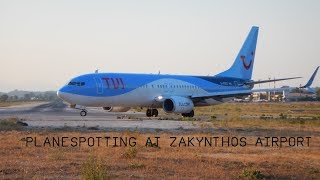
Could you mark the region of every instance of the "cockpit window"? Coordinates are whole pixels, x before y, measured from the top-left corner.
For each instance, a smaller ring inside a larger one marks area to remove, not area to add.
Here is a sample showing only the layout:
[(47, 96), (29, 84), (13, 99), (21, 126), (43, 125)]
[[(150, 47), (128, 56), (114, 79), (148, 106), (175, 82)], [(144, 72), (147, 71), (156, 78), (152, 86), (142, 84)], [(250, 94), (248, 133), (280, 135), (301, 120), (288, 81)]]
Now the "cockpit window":
[(68, 85), (77, 86), (84, 86), (85, 84), (85, 82), (74, 82), (72, 81), (68, 83)]

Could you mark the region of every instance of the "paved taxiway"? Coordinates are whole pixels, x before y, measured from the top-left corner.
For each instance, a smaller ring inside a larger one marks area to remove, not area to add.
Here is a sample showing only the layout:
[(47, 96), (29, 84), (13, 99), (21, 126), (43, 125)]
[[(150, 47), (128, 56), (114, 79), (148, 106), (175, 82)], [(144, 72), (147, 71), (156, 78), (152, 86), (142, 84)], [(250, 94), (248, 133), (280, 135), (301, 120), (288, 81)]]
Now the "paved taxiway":
[(93, 128), (99, 130), (121, 131), (124, 130), (136, 130), (148, 132), (157, 131), (166, 131), (195, 130), (201, 127), (206, 122), (194, 121), (195, 122), (187, 121), (179, 121), (180, 115), (161, 115), (161, 117), (169, 120), (159, 120), (159, 117), (147, 118), (144, 112), (136, 112), (130, 111), (123, 113), (107, 112), (99, 108), (88, 108), (88, 115), (82, 118), (79, 114), (79, 110), (71, 109), (67, 105), (60, 101), (54, 102), (47, 102), (35, 104), (30, 104), (17, 106), (5, 107), (0, 107), (0, 119), (3, 119), (11, 117), (16, 117), (27, 123), (29, 128), (37, 128), (41, 129), (46, 128)]

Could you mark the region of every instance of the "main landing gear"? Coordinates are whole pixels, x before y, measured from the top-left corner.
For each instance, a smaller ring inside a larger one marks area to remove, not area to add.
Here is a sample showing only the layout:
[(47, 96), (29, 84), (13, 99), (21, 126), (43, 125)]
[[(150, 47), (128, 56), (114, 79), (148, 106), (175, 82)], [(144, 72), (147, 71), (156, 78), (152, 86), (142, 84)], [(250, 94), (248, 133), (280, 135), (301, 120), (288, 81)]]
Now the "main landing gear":
[(193, 117), (194, 115), (194, 110), (190, 111), (192, 112), (186, 113), (182, 113), (182, 116), (185, 117)]
[(147, 117), (153, 117), (151, 116), (157, 117), (158, 115), (158, 110), (156, 109), (147, 109), (146, 114)]
[(80, 112), (80, 116), (86, 116), (87, 115), (87, 111), (84, 109)]

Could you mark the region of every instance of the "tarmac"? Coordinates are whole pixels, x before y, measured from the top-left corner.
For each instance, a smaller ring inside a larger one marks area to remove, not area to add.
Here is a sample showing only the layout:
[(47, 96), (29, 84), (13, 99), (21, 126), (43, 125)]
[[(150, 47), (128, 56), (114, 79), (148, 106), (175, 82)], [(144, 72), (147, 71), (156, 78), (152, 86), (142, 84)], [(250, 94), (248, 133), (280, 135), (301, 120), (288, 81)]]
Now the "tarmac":
[[(160, 113), (158, 117), (146, 117), (145, 112), (144, 111), (138, 112), (131, 110), (127, 112), (108, 112), (100, 108), (87, 108), (88, 114), (84, 117), (80, 116), (80, 110), (70, 108), (67, 104), (59, 100), (59, 101), (28, 104), (16, 106), (4, 107), (0, 107), (0, 120), (14, 117), (27, 124), (23, 129), (33, 131), (41, 131), (46, 130), (50, 131), (61, 130), (65, 131), (96, 132), (125, 132), (160, 133), (171, 133), (186, 134), (194, 132), (195, 133), (211, 133), (215, 134), (224, 133), (228, 133), (240, 135), (246, 135), (265, 136), (267, 133), (269, 136), (283, 134), (295, 136), (310, 135), (310, 132), (302, 129), (298, 129), (294, 130), (290, 129), (266, 129), (262, 127), (214, 127), (213, 123), (210, 120), (211, 116), (196, 116), (190, 119), (182, 119), (180, 114), (170, 114)], [(245, 121), (261, 117), (249, 116), (241, 116), (240, 118)], [(222, 120), (227, 117), (222, 116), (218, 116), (216, 120)]]
[[(56, 101), (52, 102), (47, 102), (6, 107), (0, 107), (0, 119), (15, 117), (28, 124), (28, 128), (35, 129), (87, 129), (92, 130), (115, 131), (133, 131), (154, 132), (158, 132), (162, 131), (167, 132), (178, 132), (182, 131), (184, 132), (200, 130), (207, 122), (201, 121), (181, 121), (181, 115), (169, 114), (161, 114), (157, 117), (146, 117), (145, 112), (137, 112), (133, 111), (123, 112), (109, 112), (105, 111), (101, 108), (87, 108), (88, 114), (84, 117), (80, 116), (80, 110), (69, 108), (67, 104), (61, 101)], [(197, 118), (203, 118), (202, 116)]]

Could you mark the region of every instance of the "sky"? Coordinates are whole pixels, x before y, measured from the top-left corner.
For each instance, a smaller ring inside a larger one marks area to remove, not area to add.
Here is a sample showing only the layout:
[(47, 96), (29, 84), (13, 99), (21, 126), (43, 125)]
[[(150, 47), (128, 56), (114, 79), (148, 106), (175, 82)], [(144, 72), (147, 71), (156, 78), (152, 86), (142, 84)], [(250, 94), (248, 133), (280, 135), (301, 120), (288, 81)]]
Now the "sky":
[[(7, 92), (15, 89), (36, 91), (57, 90), (73, 77), (83, 74), (92, 73), (97, 69), (101, 72), (150, 73), (172, 74), (203, 75), (214, 75), (227, 69), (232, 64), (252, 26), (260, 26), (252, 78), (256, 80), (263, 79), (302, 76), (302, 79), (293, 80), (276, 83), (277, 87), (283, 85), (297, 86), (305, 84), (315, 69), (320, 63), (318, 56), (320, 52), (320, 1), (316, 0), (267, 0), (201, 0), (167, 0), (156, 1), (144, 0), (119, 0), (115, 1), (101, 0), (84, 1), (80, 0), (54, 0), (50, 1), (0, 0), (0, 92)], [(320, 86), (320, 72), (316, 77), (313, 86)], [(267, 84), (260, 87), (267, 87), (271, 84)]]

